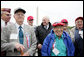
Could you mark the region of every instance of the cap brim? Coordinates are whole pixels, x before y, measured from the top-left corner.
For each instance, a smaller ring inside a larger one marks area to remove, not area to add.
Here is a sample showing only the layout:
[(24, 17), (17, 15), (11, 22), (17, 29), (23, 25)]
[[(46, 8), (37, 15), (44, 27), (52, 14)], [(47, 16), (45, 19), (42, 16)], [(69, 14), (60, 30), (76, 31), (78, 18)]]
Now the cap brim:
[(59, 26), (64, 26), (64, 24), (60, 23), (56, 24), (53, 24), (54, 27)]

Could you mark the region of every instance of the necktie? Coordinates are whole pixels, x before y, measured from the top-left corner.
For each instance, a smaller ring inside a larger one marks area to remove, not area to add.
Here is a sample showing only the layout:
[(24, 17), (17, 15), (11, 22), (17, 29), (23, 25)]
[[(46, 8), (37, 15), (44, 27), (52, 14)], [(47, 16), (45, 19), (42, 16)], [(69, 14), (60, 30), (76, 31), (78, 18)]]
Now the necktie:
[(23, 33), (22, 28), (23, 27), (19, 26), (19, 40), (20, 44), (23, 44), (23, 36), (24, 38)]

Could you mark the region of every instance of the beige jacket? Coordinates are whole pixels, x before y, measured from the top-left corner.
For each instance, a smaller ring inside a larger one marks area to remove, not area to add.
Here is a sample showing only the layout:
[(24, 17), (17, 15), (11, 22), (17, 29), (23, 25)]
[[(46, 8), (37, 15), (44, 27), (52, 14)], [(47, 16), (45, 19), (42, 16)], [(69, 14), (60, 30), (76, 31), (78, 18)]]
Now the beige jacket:
[(76, 41), (75, 40), (74, 35), (75, 31), (75, 27), (70, 30), (70, 34), (72, 42)]
[[(17, 37), (16, 39), (12, 39), (10, 38), (11, 34), (17, 34), (18, 33), (16, 27), (16, 25), (14, 24), (12, 24), (8, 26), (2, 29), (4, 30), (1, 32), (1, 51), (6, 51), (7, 52), (7, 56), (16, 56), (20, 55), (20, 52), (17, 51), (17, 52), (14, 51), (15, 47), (15, 45), (18, 41), (19, 44), (19, 38)], [(34, 51), (35, 53), (36, 45), (37, 42), (35, 34), (34, 29), (29, 26), (24, 24), (23, 28), (24, 34), (24, 43), (23, 44), (26, 49), (25, 48), (24, 53), (27, 52), (29, 52), (29, 55), (33, 56)], [(28, 44), (27, 40), (28, 38), (30, 42), (29, 43), (28, 45), (27, 42)], [(29, 47), (27, 46), (30, 45)], [(27, 39), (26, 37), (27, 35)], [(13, 38), (14, 38), (14, 37), (13, 36)]]

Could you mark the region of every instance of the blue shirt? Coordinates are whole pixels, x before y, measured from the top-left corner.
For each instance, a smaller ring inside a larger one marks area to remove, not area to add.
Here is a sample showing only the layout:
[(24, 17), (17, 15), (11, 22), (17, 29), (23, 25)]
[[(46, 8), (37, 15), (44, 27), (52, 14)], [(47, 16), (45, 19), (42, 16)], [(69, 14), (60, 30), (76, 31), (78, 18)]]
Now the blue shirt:
[[(66, 56), (67, 54), (66, 54), (67, 52), (66, 52), (66, 47), (63, 40), (63, 34), (60, 39), (56, 36), (56, 34), (55, 34), (55, 47), (54, 48), (56, 48), (57, 50), (59, 50), (59, 54), (57, 56)], [(53, 51), (51, 52), (51, 56), (56, 56), (53, 52)], [(52, 49), (53, 50), (53, 49)]]

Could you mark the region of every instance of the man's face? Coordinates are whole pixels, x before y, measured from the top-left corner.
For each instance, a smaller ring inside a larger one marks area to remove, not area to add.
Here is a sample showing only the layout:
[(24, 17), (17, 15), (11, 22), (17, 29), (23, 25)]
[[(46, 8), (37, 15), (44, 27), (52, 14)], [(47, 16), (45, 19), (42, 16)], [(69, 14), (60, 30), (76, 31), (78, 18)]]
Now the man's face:
[(75, 26), (79, 29), (82, 29), (83, 27), (83, 20), (79, 19), (80, 20), (77, 20), (75, 24), (77, 25)]
[(48, 25), (49, 21), (49, 19), (45, 18), (43, 18), (42, 22), (44, 26)]
[(18, 22), (21, 23), (19, 22), (23, 23), (24, 19), (24, 17), (25, 17), (23, 12), (16, 12), (18, 13), (14, 14), (14, 17), (17, 23)]
[(63, 29), (66, 30), (68, 25), (68, 23), (64, 23)]
[(29, 25), (33, 26), (33, 20), (29, 20), (27, 21)]
[(11, 14), (8, 12), (4, 12), (1, 16), (1, 17), (5, 22), (9, 22), (11, 18)]
[(55, 34), (59, 37), (61, 37), (61, 36), (63, 32), (63, 26), (58, 26), (53, 28)]

